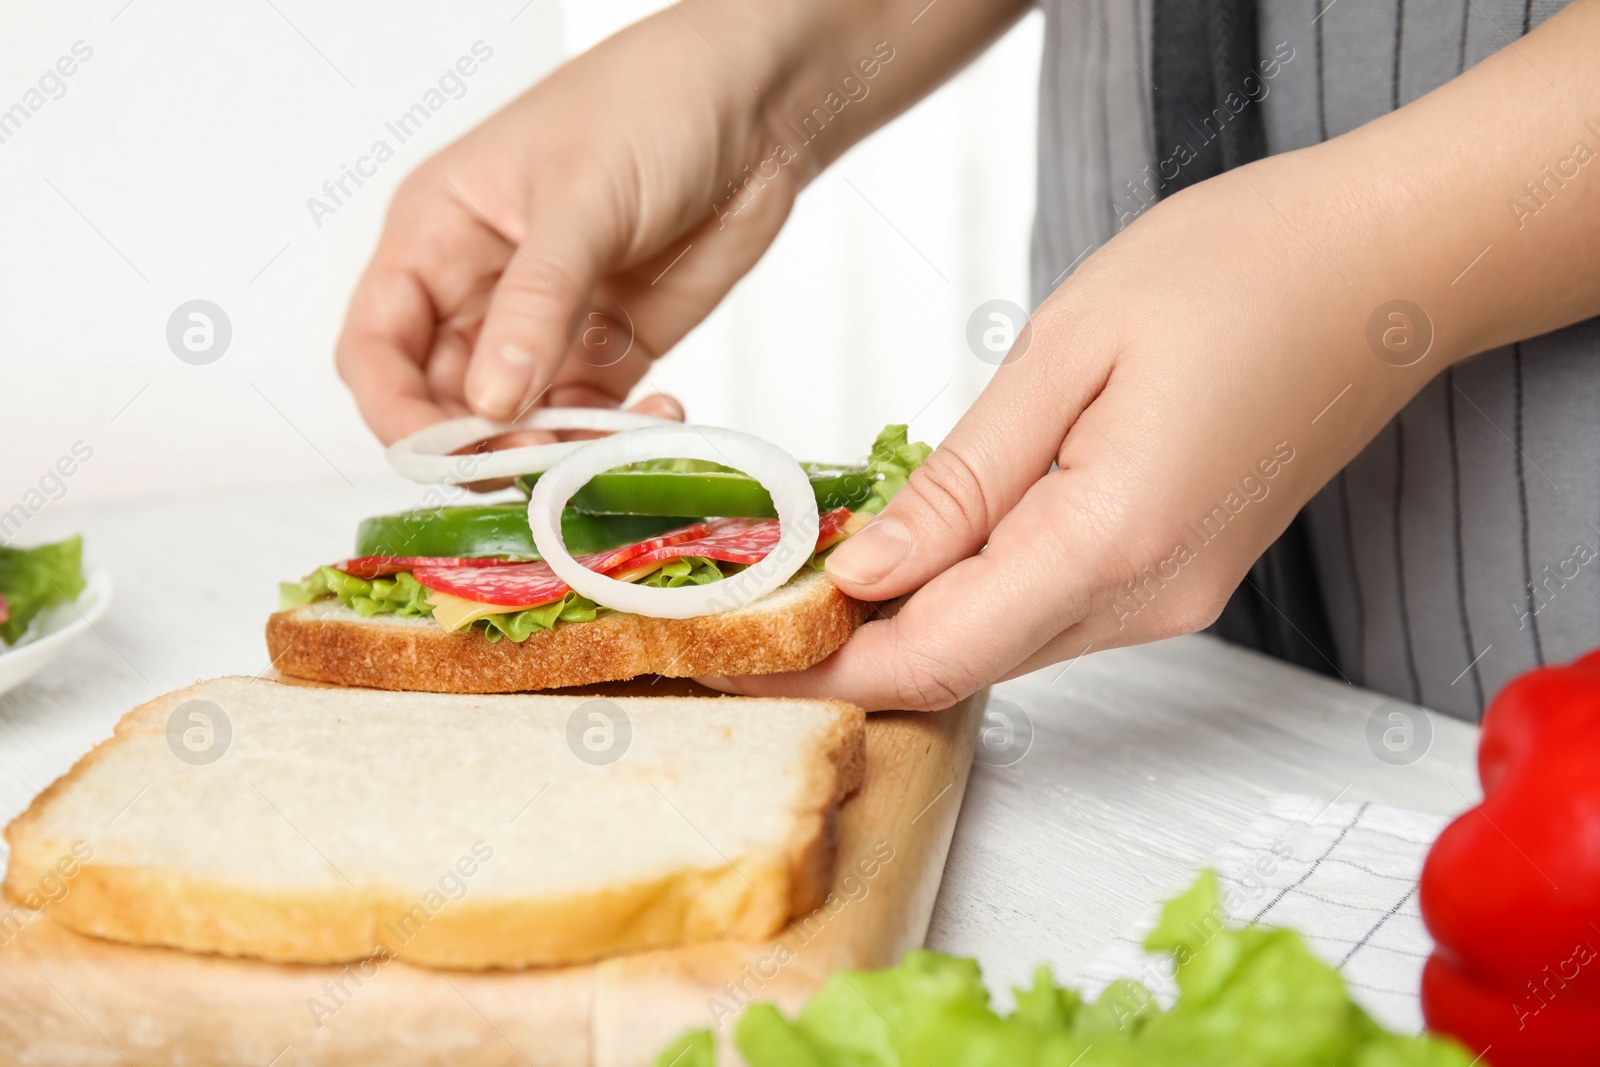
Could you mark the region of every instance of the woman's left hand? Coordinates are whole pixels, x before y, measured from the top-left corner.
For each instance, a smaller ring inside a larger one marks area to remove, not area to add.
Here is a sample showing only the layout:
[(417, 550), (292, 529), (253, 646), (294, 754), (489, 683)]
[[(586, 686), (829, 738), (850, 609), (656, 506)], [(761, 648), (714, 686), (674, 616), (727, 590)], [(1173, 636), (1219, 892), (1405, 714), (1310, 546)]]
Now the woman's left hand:
[[(942, 708), (992, 682), (1087, 652), (1191, 632), (1210, 624), (1253, 563), (1300, 510), (1429, 380), (1453, 360), (1600, 313), (1600, 279), (1589, 258), (1600, 233), (1600, 177), (1567, 189), (1522, 231), (1505, 203), (1544, 162), (1569, 155), (1589, 101), (1600, 97), (1600, 71), (1574, 42), (1600, 40), (1600, 4), (1580, 4), (1432, 95), (1341, 138), (1234, 170), (1163, 200), (1086, 261), (1033, 315), (1030, 338), (881, 516), (830, 556), (826, 572), (845, 593), (874, 602), (909, 596), (896, 612), (883, 611), (826, 661), (802, 673), (715, 680), (722, 687), (749, 694), (834, 696), (870, 708)], [(1552, 94), (1545, 76), (1572, 91)]]

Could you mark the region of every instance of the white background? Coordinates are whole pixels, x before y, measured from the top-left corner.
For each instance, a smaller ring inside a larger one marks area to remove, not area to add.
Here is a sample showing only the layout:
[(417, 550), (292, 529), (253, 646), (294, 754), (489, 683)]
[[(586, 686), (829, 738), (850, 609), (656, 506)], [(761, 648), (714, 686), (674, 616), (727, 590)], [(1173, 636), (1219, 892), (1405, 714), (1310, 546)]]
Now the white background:
[[(445, 5), (248, 0), (222, 5), (156, 0), (63, 5), (8, 3), (0, 29), (0, 111), (16, 103), (79, 40), (94, 53), (0, 150), (0, 513), (12, 506), (78, 441), (94, 453), (29, 528), (40, 537), (89, 501), (283, 483), (393, 482), (330, 361), (346, 297), (375, 239), (391, 189), (412, 166), (537, 80), (544, 71), (657, 5), (619, 2), (562, 5), (546, 0)], [(679, 394), (694, 419), (759, 432), (808, 459), (857, 458), (884, 422), (913, 420), (913, 436), (939, 441), (993, 372), (966, 348), (965, 321), (979, 303), (999, 296), (1026, 305), (1026, 240), (1032, 211), (1033, 131), (1040, 28), (1036, 14), (952, 83), (852, 153), (807, 191), (773, 250), (715, 314), (653, 373), (648, 385)], [(305, 204), (480, 39), (494, 56), (338, 213), (316, 226)], [(198, 297), (218, 303), (232, 320), (232, 347), (208, 367), (180, 363), (165, 343), (166, 319), (179, 304)]]

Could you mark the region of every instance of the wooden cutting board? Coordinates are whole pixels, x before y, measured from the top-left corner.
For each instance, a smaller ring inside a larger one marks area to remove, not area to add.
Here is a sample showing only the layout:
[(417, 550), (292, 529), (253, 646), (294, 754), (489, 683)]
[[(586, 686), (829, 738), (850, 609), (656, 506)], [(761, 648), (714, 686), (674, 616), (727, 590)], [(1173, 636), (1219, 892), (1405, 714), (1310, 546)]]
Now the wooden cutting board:
[[(365, 980), (337, 967), (284, 965), (122, 945), (74, 934), (41, 917), (0, 932), (0, 1064), (142, 1067), (158, 1064), (257, 1067), (361, 1064), (629, 1067), (648, 1064), (666, 1042), (691, 1027), (710, 1026), (726, 1037), (741, 1005), (753, 999), (771, 1000), (793, 1013), (836, 969), (884, 966), (923, 942), (968, 775), (986, 690), (939, 714), (881, 713), (868, 717), (865, 784), (841, 808), (833, 896), (770, 943), (717, 942), (621, 957), (583, 966), (522, 971), (446, 972), (389, 962)], [(338, 1005), (333, 1015), (312, 1013), (317, 1002)], [(652, 692), (685, 691), (683, 682)]]

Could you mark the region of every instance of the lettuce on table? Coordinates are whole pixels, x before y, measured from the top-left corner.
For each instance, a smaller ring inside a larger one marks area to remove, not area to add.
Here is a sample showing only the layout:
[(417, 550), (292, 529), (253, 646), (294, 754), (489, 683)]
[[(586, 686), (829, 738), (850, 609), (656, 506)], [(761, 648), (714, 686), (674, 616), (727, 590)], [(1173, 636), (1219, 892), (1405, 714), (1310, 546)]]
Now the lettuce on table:
[(0, 546), (0, 596), (6, 605), (5, 620), (0, 626), (0, 640), (9, 645), (20, 639), (39, 612), (53, 605), (76, 600), (86, 586), (81, 564), (82, 544), (80, 535), (62, 541), (26, 549)]
[[(1111, 984), (1093, 1003), (1055, 982), (1048, 967), (1039, 967), (1031, 989), (1016, 989), (1016, 1012), (1003, 1017), (992, 1009), (976, 961), (929, 951), (910, 952), (893, 969), (835, 974), (793, 1021), (767, 1003), (751, 1004), (735, 1029), (735, 1044), (750, 1067), (1267, 1067), (1470, 1067), (1471, 1058), (1453, 1041), (1388, 1033), (1351, 999), (1338, 972), (1315, 956), (1293, 930), (1224, 927), (1215, 874), (1208, 870), (1187, 893), (1169, 902), (1145, 947), (1173, 957), (1180, 997), (1164, 1012), (1146, 987), (1127, 978)], [(715, 1067), (712, 1033), (700, 1029), (675, 1040), (656, 1060), (657, 1067)]]

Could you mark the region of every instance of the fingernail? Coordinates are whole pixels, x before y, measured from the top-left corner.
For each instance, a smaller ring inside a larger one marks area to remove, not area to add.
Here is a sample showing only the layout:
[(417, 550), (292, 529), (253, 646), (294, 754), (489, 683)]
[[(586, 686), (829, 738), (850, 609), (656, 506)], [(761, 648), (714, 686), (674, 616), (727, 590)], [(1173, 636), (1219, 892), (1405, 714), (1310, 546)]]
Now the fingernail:
[(912, 543), (908, 529), (895, 518), (877, 519), (854, 536), (843, 542), (829, 557), (826, 565), (829, 572), (850, 583), (866, 585), (880, 581), (896, 568), (909, 553)]
[(489, 368), (489, 373), (476, 382), (470, 398), (473, 407), (481, 413), (494, 417), (508, 417), (513, 414), (527, 388), (525, 370), (534, 360), (533, 355), (522, 347), (507, 344), (498, 351), (498, 366)]

